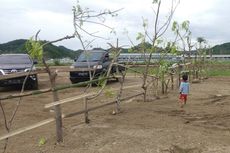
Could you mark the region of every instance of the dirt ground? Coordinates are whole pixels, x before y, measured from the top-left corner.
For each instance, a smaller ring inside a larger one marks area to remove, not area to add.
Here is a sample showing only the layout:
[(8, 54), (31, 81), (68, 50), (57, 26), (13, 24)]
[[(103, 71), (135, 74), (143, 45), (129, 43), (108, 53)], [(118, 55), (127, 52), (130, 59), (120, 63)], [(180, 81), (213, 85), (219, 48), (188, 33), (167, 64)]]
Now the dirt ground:
[[(63, 120), (64, 142), (60, 144), (55, 144), (55, 123), (51, 123), (15, 136), (9, 139), (7, 153), (230, 153), (230, 77), (213, 77), (196, 84), (191, 84), (191, 90), (187, 104), (182, 110), (178, 104), (178, 93), (177, 89), (169, 92), (167, 96), (161, 96), (160, 99), (156, 99), (149, 102), (142, 102), (140, 97), (125, 101), (121, 105), (122, 112), (112, 116), (112, 111), (115, 106), (113, 105), (89, 112), (90, 124), (85, 124), (83, 115), (68, 118)], [(48, 93), (23, 98), (14, 122), (11, 129), (13, 130), (30, 125), (48, 118), (55, 115), (49, 109), (44, 109), (44, 105), (52, 102), (52, 96)], [(62, 105), (62, 110), (64, 114), (78, 111), (83, 109), (83, 100), (78, 101)], [(77, 95), (82, 93), (85, 87), (64, 90), (59, 92), (59, 98), (62, 99)], [(18, 100), (18, 99), (2, 101), (8, 120)], [(110, 101), (110, 97), (102, 96), (90, 102), (88, 107), (92, 107)], [(39, 88), (43, 89), (49, 86), (47, 75), (39, 75)], [(58, 79), (58, 85), (69, 83), (68, 73), (61, 73)], [(140, 83), (140, 79), (133, 77), (128, 77), (125, 82), (125, 85), (134, 85)], [(18, 92), (17, 90), (9, 88), (0, 89), (0, 96), (7, 95)], [(2, 112), (0, 109), (0, 136), (6, 133), (3, 120)], [(130, 89), (125, 91), (122, 95), (127, 96), (140, 92), (142, 89)], [(108, 87), (117, 87), (120, 85), (115, 82), (110, 82)], [(0, 153), (3, 149), (4, 141), (0, 141)], [(41, 139), (45, 140), (43, 145), (38, 145)], [(154, 98), (149, 95), (153, 100)]]

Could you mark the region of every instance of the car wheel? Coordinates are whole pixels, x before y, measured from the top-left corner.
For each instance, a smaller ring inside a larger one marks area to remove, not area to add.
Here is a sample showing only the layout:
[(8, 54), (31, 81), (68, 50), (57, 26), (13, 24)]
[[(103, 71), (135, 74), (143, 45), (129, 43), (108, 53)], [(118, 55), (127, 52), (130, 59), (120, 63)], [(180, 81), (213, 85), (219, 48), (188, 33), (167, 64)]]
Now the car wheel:
[(36, 79), (32, 81), (28, 81), (26, 84), (25, 88), (29, 90), (37, 90), (38, 88), (38, 80), (36, 76)]

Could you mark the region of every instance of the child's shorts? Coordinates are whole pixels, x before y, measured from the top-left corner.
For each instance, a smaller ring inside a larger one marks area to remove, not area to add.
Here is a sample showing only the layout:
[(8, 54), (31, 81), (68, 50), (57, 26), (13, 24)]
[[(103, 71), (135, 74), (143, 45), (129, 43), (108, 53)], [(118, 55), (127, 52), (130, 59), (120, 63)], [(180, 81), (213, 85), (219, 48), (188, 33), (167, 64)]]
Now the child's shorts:
[(184, 101), (187, 101), (187, 94), (180, 94), (179, 100), (180, 99)]

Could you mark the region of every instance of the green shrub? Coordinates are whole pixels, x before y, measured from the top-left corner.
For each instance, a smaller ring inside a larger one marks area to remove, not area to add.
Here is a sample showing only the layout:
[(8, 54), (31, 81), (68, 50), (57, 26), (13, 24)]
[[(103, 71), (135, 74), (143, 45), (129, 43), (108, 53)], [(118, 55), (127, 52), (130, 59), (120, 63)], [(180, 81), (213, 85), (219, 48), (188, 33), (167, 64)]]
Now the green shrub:
[(54, 61), (54, 66), (60, 66), (61, 65), (60, 60), (56, 59)]

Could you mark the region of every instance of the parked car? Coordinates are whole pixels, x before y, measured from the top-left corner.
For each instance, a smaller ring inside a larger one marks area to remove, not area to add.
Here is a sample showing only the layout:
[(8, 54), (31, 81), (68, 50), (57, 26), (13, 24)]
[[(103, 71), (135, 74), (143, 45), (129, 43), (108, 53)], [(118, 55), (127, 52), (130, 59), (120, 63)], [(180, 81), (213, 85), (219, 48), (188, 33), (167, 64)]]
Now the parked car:
[[(70, 71), (70, 79), (72, 83), (76, 83), (90, 80), (90, 73), (92, 74), (93, 78), (94, 79), (98, 78), (101, 74), (106, 73), (109, 66), (111, 62), (111, 60), (107, 51), (103, 50), (90, 50), (88, 51), (82, 52), (78, 58), (79, 59), (76, 59), (74, 64), (70, 67), (73, 68), (79, 68), (76, 70)], [(111, 74), (112, 74), (116, 73), (117, 67), (116, 65), (113, 65), (111, 70)], [(118, 70), (121, 71), (125, 70), (124, 69), (123, 67), (119, 66), (118, 65)]]
[[(13, 73), (28, 72), (31, 68), (33, 66), (32, 70), (35, 70), (35, 67), (32, 65), (37, 63), (32, 60), (28, 54), (1, 54), (0, 57), (0, 78), (2, 74), (3, 75), (8, 75)], [(23, 83), (26, 76), (19, 76), (21, 77), (17, 77), (8, 79), (0, 80), (0, 87), (15, 86), (22, 86)], [(25, 86), (26, 89), (37, 89), (38, 87), (38, 83), (37, 74), (31, 74), (27, 79)]]

